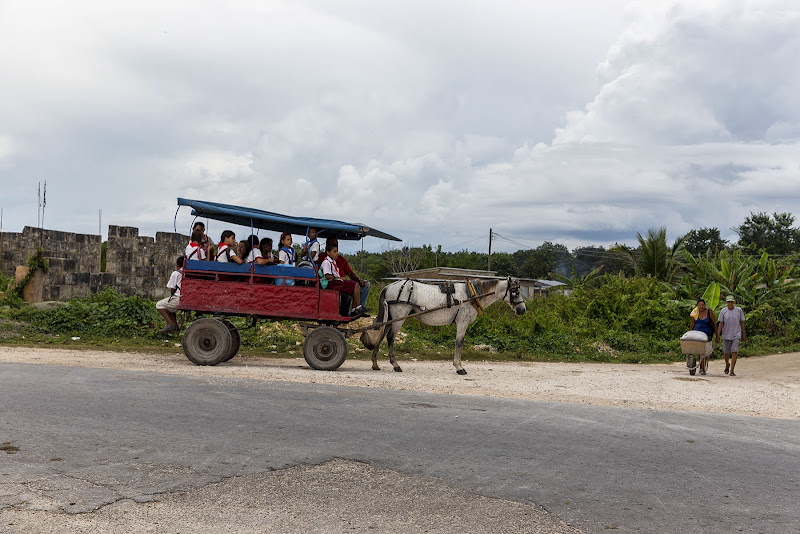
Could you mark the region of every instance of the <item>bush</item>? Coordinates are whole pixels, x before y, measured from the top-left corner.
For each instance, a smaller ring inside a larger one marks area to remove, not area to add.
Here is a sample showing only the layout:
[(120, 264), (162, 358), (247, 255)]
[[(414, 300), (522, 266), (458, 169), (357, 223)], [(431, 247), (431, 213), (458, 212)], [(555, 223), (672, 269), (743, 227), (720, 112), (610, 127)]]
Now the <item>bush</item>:
[(153, 336), (159, 316), (152, 301), (139, 297), (123, 297), (110, 288), (85, 298), (71, 300), (59, 308), (47, 310), (37, 310), (28, 306), (21, 308), (17, 314), (18, 318), (28, 321), (32, 331), (52, 335), (77, 336), (89, 338)]

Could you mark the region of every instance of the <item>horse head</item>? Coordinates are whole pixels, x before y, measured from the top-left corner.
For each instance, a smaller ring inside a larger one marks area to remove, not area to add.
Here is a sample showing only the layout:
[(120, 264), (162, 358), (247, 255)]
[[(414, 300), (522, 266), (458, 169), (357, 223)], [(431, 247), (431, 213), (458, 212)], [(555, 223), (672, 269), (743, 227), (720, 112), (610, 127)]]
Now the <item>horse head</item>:
[(510, 307), (514, 310), (516, 315), (520, 316), (526, 312), (526, 306), (520, 290), (520, 283), (518, 279), (509, 276), (506, 281), (506, 286), (504, 291), (503, 300), (508, 303)]

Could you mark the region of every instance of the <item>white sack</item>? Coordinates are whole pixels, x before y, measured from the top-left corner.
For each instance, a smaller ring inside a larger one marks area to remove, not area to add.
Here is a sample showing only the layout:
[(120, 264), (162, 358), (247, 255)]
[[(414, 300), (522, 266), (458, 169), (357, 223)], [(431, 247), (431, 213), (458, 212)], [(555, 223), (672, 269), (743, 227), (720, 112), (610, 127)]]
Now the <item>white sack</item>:
[(695, 341), (708, 342), (708, 336), (703, 332), (695, 330), (686, 332), (680, 339), (682, 341)]

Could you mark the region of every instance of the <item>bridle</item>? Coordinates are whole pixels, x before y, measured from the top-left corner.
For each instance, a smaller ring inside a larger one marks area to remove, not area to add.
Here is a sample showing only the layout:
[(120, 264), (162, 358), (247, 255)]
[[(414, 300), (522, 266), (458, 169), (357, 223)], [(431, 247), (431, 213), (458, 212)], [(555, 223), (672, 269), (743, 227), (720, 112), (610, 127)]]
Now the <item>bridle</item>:
[(514, 281), (509, 275), (507, 278), (507, 285), (506, 290), (503, 296), (503, 300), (506, 300), (506, 297), (510, 295), (510, 299), (508, 301), (511, 305), (519, 304), (521, 299), (520, 290), (520, 285), (519, 281)]

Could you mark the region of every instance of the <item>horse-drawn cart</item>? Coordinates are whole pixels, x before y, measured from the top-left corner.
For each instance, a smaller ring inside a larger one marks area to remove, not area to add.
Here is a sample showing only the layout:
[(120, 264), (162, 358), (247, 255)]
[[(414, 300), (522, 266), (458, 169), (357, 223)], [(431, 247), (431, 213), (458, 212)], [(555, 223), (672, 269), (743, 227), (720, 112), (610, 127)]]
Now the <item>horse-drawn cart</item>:
[[(230, 360), (239, 350), (240, 336), (237, 328), (227, 317), (248, 317), (253, 325), (257, 319), (291, 319), (312, 322), (304, 325), (306, 336), (303, 346), (304, 358), (313, 369), (334, 370), (343, 363), (347, 355), (346, 336), (355, 332), (342, 327), (354, 319), (343, 308), (338, 291), (323, 288), (315, 265), (293, 267), (186, 260), (184, 266), (179, 310), (204, 315), (190, 323), (183, 336), (183, 349), (188, 359), (198, 365), (215, 365)], [(321, 238), (334, 237), (340, 240), (357, 240), (367, 236), (399, 241), (396, 237), (364, 225), (332, 220), (293, 217), (255, 209), (179, 198), (178, 206), (191, 206), (193, 216), (222, 221), (249, 228), (308, 235), (308, 228), (316, 228)], [(288, 285), (275, 280), (293, 280), (295, 285)]]

